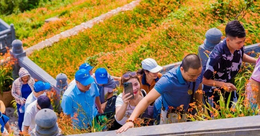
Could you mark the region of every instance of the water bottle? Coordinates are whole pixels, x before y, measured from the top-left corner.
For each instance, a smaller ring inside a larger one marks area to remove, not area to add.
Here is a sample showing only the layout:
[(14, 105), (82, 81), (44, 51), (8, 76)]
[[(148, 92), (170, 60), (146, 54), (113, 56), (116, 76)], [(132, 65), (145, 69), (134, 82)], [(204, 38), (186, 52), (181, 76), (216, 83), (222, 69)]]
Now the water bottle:
[(21, 105), (19, 109), (20, 114), (21, 113), (24, 113), (25, 111), (25, 105)]

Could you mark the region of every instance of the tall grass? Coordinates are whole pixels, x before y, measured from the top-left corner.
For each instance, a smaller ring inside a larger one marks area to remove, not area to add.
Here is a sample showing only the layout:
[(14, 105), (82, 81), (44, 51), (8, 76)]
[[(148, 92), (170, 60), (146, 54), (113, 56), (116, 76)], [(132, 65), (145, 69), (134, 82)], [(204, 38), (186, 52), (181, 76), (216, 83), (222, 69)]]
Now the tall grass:
[[(214, 106), (213, 106), (208, 103), (207, 103), (203, 105), (204, 111), (198, 110), (198, 108), (194, 107), (198, 111), (197, 114), (193, 115), (188, 115), (190, 119), (190, 120), (195, 121), (218, 119), (230, 118), (248, 116), (254, 116), (259, 114), (260, 113), (260, 109), (257, 107), (252, 108), (252, 106), (247, 98), (245, 89), (246, 90), (245, 86), (247, 86), (247, 81), (250, 77), (254, 68), (254, 66), (249, 64), (248, 65), (244, 65), (240, 72), (238, 74), (235, 78), (235, 84), (237, 88), (237, 91), (239, 95), (237, 102), (235, 102), (231, 101), (231, 92), (227, 100), (225, 100), (223, 94), (220, 92), (217, 93), (220, 95), (220, 99), (218, 102), (218, 104), (214, 102)], [(257, 90), (252, 90), (255, 91), (259, 91)], [(230, 108), (230, 104), (232, 105)]]
[(3, 59), (2, 60), (7, 62), (2, 63), (1, 61), (0, 64), (0, 94), (4, 93), (3, 92), (9, 91), (11, 90), (12, 80), (13, 82), (12, 73), (12, 66), (15, 62), (15, 60), (14, 59), (8, 60), (8, 59), (10, 56), (10, 52), (6, 52), (8, 53), (4, 53), (6, 54), (2, 56)]

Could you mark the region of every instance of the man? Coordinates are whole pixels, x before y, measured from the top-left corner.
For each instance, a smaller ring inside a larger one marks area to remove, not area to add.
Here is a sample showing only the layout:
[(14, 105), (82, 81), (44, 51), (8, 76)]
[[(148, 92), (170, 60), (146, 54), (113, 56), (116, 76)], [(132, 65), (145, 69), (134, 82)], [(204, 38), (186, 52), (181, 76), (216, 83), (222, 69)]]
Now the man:
[(217, 103), (219, 99), (219, 94), (216, 92), (214, 92), (215, 88), (220, 89), (225, 99), (228, 99), (229, 94), (232, 92), (231, 97), (231, 101), (236, 101), (237, 97), (236, 88), (234, 85), (234, 79), (236, 75), (240, 69), (242, 62), (242, 61), (252, 63), (256, 63), (256, 59), (251, 57), (244, 53), (244, 49), (245, 37), (246, 35), (244, 27), (241, 25), (239, 21), (230, 21), (226, 26), (225, 30), (226, 36), (226, 40), (225, 38), (222, 42), (215, 46), (215, 47), (212, 51), (209, 56), (209, 59), (207, 63), (205, 72), (203, 76), (203, 84), (212, 87), (207, 90), (204, 90), (207, 96), (209, 97), (214, 96), (214, 101)]
[[(102, 111), (108, 110), (110, 109), (106, 108), (107, 104), (107, 100), (114, 97), (113, 98), (114, 102), (116, 100), (116, 96), (113, 97), (113, 94), (113, 89), (115, 89), (119, 84), (119, 82), (117, 82), (112, 78), (114, 77), (110, 76), (105, 68), (98, 68), (95, 72), (95, 73), (94, 77), (97, 85), (98, 85), (99, 91), (100, 96), (101, 106)], [(114, 107), (114, 104), (113, 105)]]
[[(178, 67), (172, 69), (168, 72), (162, 76), (153, 89), (140, 101), (127, 121), (127, 123), (120, 128), (117, 132), (118, 133), (125, 131), (129, 128), (134, 127), (134, 122), (139, 116), (147, 108), (149, 104), (155, 101), (155, 109), (159, 117), (160, 111), (168, 111), (168, 107), (170, 106), (176, 109), (182, 105), (185, 112), (188, 110), (189, 104), (193, 99), (193, 94), (195, 97), (195, 102), (198, 104), (202, 104), (202, 93), (199, 93), (195, 90), (199, 89), (197, 88), (201, 89), (201, 76), (202, 67), (200, 59), (197, 54), (189, 54), (182, 60), (182, 64)], [(156, 98), (161, 97), (158, 99)], [(163, 108), (162, 106), (163, 103)]]
[[(84, 63), (80, 65), (79, 68), (80, 69), (84, 69), (88, 71), (89, 71), (89, 73), (92, 77), (93, 75), (93, 68), (90, 64), (86, 63)], [(74, 78), (69, 84), (69, 85), (67, 86), (76, 85), (76, 82)]]
[[(93, 68), (90, 64), (86, 63), (84, 63), (80, 65), (79, 69), (85, 69), (88, 73), (89, 71), (89, 73), (93, 78)], [(99, 113), (103, 113), (105, 111), (101, 108), (101, 104), (100, 97), (96, 97), (95, 100), (95, 102), (97, 109)], [(69, 84), (69, 88), (65, 89), (67, 90), (68, 90), (68, 91), (73, 89), (76, 85), (76, 81), (75, 79)], [(95, 91), (99, 89), (96, 83), (94, 82), (92, 82), (91, 85), (90, 90), (95, 92)], [(95, 105), (94, 106), (95, 108)]]
[(87, 129), (92, 125), (92, 121), (97, 114), (97, 111), (95, 107), (95, 100), (99, 95), (98, 89), (94, 86), (91, 85), (94, 81), (93, 77), (91, 77), (91, 76), (87, 70), (83, 69), (79, 69), (75, 74), (76, 86), (72, 87), (69, 87), (65, 92), (63, 96), (61, 105), (64, 113), (68, 118), (72, 118), (73, 126), (79, 129)]
[(40, 96), (39, 96), (37, 100), (30, 104), (27, 108), (25, 112), (23, 126), (23, 133), (26, 134), (30, 133), (35, 127), (35, 117), (39, 110), (46, 108), (52, 108), (50, 100), (46, 95), (42, 95)]
[(37, 100), (37, 98), (41, 95), (46, 95), (45, 92), (46, 90), (50, 90), (51, 88), (51, 87), (50, 83), (39, 81), (34, 84), (34, 89), (31, 94), (27, 97), (25, 104), (25, 111), (29, 104), (30, 104), (36, 100)]

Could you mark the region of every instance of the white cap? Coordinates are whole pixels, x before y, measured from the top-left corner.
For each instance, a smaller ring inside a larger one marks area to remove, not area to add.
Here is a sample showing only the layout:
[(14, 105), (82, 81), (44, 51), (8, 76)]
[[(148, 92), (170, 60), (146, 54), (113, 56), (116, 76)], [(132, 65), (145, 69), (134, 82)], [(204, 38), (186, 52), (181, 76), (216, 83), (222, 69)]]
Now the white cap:
[(142, 68), (149, 71), (149, 72), (156, 73), (162, 70), (162, 67), (158, 65), (156, 61), (154, 59), (150, 58), (147, 58), (143, 60), (142, 63)]

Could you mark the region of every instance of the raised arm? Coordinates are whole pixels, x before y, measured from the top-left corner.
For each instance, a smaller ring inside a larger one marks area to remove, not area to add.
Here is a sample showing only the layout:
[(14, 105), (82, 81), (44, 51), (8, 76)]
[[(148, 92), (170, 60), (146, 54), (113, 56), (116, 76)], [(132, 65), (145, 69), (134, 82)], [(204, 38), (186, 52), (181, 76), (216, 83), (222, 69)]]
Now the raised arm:
[(133, 121), (139, 117), (140, 115), (141, 114), (146, 110), (149, 105), (150, 104), (157, 99), (160, 95), (154, 88), (148, 93), (149, 94), (145, 96), (147, 97), (145, 97), (139, 102), (131, 115), (128, 120), (130, 121), (130, 122), (126, 122), (121, 128), (116, 131), (117, 133), (121, 133), (128, 130), (130, 128), (134, 127), (134, 122), (131, 122), (132, 121)]
[(125, 95), (123, 91), (122, 95), (119, 95), (116, 100), (116, 118), (118, 121), (122, 120), (124, 116), (127, 109), (127, 107), (129, 103), (130, 99), (132, 96), (130, 93), (126, 94)]

